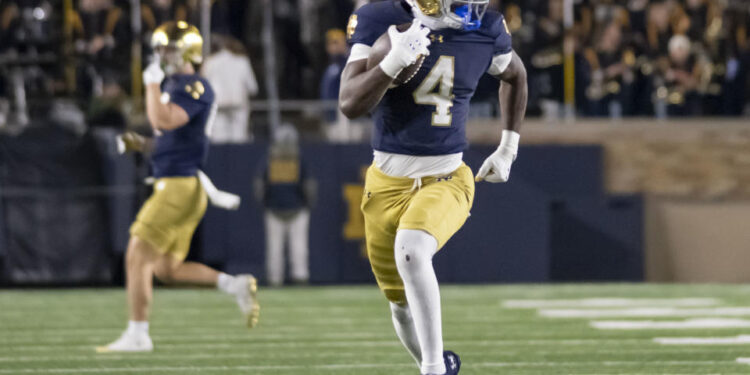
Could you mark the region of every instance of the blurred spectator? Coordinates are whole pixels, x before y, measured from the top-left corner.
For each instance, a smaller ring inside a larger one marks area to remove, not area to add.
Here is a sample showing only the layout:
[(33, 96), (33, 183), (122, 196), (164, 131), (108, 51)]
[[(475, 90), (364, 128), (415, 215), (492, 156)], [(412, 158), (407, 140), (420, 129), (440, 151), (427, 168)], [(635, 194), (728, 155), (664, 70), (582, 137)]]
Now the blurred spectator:
[(699, 76), (701, 72), (695, 55), (691, 53), (691, 42), (686, 35), (675, 35), (670, 40), (668, 46), (669, 55), (667, 59), (660, 61), (659, 72), (659, 84), (656, 91), (657, 105), (666, 105), (667, 115), (674, 116), (701, 115), (701, 104), (697, 91)]
[(623, 49), (622, 42), (622, 31), (619, 21), (614, 20), (609, 22), (602, 31), (596, 33), (598, 40), (595, 47), (587, 49), (585, 54), (592, 71), (588, 88), (586, 94), (590, 102), (589, 114), (595, 116), (621, 117), (623, 113), (623, 107), (630, 91), (634, 78), (630, 68), (635, 62), (635, 57), (633, 51)]
[[(331, 29), (326, 34), (326, 51), (328, 55), (329, 64), (324, 73), (320, 85), (320, 99), (325, 100), (338, 100), (340, 84), (340, 75), (345, 65), (348, 54), (348, 46), (346, 42), (346, 36), (344, 31), (340, 29)], [(332, 110), (327, 111), (326, 118), (329, 123), (335, 122), (337, 118), (337, 111)]]
[(532, 81), (529, 96), (539, 98), (542, 111), (547, 118), (557, 118), (561, 112), (560, 105), (563, 101), (564, 78), (563, 73), (563, 53), (562, 49), (563, 35), (563, 0), (548, 0), (534, 31), (534, 43), (531, 51), (530, 72), (529, 76)]
[(301, 40), (301, 33), (300, 18), (302, 14), (298, 9), (296, 0), (273, 0), (274, 20), (276, 43), (278, 85), (280, 98), (287, 99), (303, 98), (305, 84), (303, 71), (310, 66), (310, 60), (306, 49)]
[(0, 40), (4, 41), (0, 45), (0, 52), (3, 52), (10, 48), (13, 44), (14, 39), (16, 39), (14, 35), (15, 31), (19, 29), (20, 25), (20, 10), (17, 4), (12, 2), (0, 5)]
[(255, 191), (265, 210), (266, 240), (266, 279), (271, 286), (281, 286), (285, 278), (285, 244), (289, 245), (289, 258), (291, 278), (294, 283), (307, 283), (309, 279), (308, 252), (308, 233), (310, 212), (316, 197), (316, 183), (308, 173), (300, 156), (297, 131), (290, 125), (283, 125), (276, 131), (274, 141), (269, 150), (268, 161), (255, 181)]
[(34, 99), (41, 99), (49, 101), (51, 94), (54, 94), (61, 71), (59, 43), (60, 34), (56, 32), (56, 26), (52, 4), (47, 0), (26, 0), (0, 3), (0, 95), (8, 99), (0, 99), (0, 104), (5, 124), (19, 130), (29, 123), (31, 118), (39, 114), (30, 109)]
[(103, 74), (103, 85), (101, 95), (93, 98), (88, 108), (86, 116), (86, 122), (93, 127), (109, 127), (117, 129), (125, 129), (127, 125), (127, 119), (126, 115), (129, 111), (129, 103), (127, 95), (118, 81), (116, 73), (110, 71)]
[(217, 111), (212, 131), (209, 136), (213, 143), (244, 143), (251, 142), (253, 138), (250, 128), (250, 97), (258, 94), (258, 84), (249, 58), (242, 43), (229, 36), (215, 36), (213, 40), (213, 46), (217, 51), (205, 59), (202, 69), (202, 73), (213, 86), (216, 96)]
[(75, 49), (78, 55), (82, 60), (82, 64), (77, 64), (78, 87), (77, 91), (86, 97), (99, 96), (102, 92), (102, 83), (101, 68), (105, 66), (111, 69), (119, 69), (126, 72), (129, 66), (128, 54), (130, 46), (128, 28), (128, 18), (120, 7), (115, 6), (112, 0), (80, 0), (78, 9), (73, 18), (73, 27), (75, 38)]
[(674, 7), (673, 3), (668, 1), (655, 1), (650, 4), (648, 12), (647, 37), (648, 54), (652, 57), (655, 57), (667, 50), (669, 39), (673, 34), (670, 23), (671, 11)]
[(180, 20), (187, 21), (188, 15), (188, 11), (186, 5), (182, 3), (176, 3), (172, 0), (146, 0), (141, 6), (141, 12), (143, 23), (143, 29), (148, 35), (157, 27), (166, 21), (175, 20)]

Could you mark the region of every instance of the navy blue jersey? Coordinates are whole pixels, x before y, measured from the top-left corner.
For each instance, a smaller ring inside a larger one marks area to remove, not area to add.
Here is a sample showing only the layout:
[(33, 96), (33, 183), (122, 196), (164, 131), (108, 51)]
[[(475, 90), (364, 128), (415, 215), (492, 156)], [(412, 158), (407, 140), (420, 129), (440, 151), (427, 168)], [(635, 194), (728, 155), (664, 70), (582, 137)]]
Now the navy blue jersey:
[(209, 121), (213, 121), (214, 111), (214, 92), (208, 81), (197, 75), (173, 75), (166, 78), (162, 83), (162, 92), (169, 97), (169, 101), (181, 107), (190, 116), (187, 124), (174, 130), (168, 131), (162, 130), (163, 135), (156, 137), (155, 149), (151, 157), (151, 162), (154, 177), (193, 176), (202, 166), (207, 156), (208, 148), (207, 128)]
[[(388, 90), (374, 112), (375, 125), (372, 145), (375, 150), (408, 155), (441, 155), (462, 152), (467, 146), (465, 128), (468, 117), (470, 101), (481, 77), (488, 70), (494, 56), (511, 53), (511, 38), (502, 15), (492, 10), (486, 12), (479, 30), (471, 31), (449, 29), (433, 30), (429, 36), (432, 42), (429, 47), (430, 53), (416, 75), (408, 83)], [(403, 1), (392, 1), (365, 4), (352, 15), (348, 29), (350, 45), (361, 44), (371, 46), (390, 26), (411, 22), (413, 18), (409, 5)]]
[(263, 179), (265, 183), (264, 202), (265, 207), (274, 210), (297, 210), (305, 207), (308, 203), (304, 188), (304, 183), (307, 176), (307, 171), (305, 166), (300, 159), (295, 158), (289, 159), (277, 159), (271, 158), (265, 166), (263, 172)]

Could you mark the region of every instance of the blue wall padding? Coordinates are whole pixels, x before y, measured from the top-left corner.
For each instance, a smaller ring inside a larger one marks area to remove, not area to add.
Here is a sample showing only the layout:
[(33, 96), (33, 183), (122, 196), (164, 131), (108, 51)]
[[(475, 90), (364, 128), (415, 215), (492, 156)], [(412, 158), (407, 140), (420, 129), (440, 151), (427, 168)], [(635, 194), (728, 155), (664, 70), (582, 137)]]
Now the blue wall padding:
[[(540, 282), (558, 280), (642, 280), (642, 202), (636, 198), (623, 197), (612, 200), (604, 195), (602, 185), (602, 152), (598, 146), (532, 146), (522, 148), (508, 184), (478, 183), (472, 215), (465, 225), (434, 259), (439, 279), (448, 282)], [(362, 240), (343, 238), (350, 205), (344, 198), (344, 185), (362, 185), (362, 169), (371, 163), (372, 150), (364, 145), (307, 144), (302, 147), (303, 160), (318, 183), (319, 191), (317, 204), (311, 215), (310, 248), (311, 281), (315, 283), (345, 283), (373, 281), (369, 265), (363, 254)], [(210, 208), (203, 225), (203, 259), (209, 263), (223, 265), (228, 272), (252, 272), (262, 277), (264, 273), (264, 234), (262, 209), (253, 198), (252, 181), (265, 157), (266, 145), (258, 144), (249, 146), (213, 146), (206, 170), (219, 188), (241, 194), (244, 206), (235, 213)], [(475, 172), (492, 148), (476, 147), (466, 151), (464, 159)]]
[(618, 196), (598, 199), (587, 198), (571, 198), (553, 205), (551, 240), (552, 264), (551, 275), (554, 280), (563, 281), (641, 281), (644, 276), (643, 267), (644, 261), (642, 232), (643, 202), (639, 196)]
[[(634, 281), (643, 279), (643, 203), (639, 196), (608, 196), (603, 189), (602, 149), (597, 146), (542, 146), (522, 146), (508, 184), (477, 183), (474, 205), (466, 224), (434, 259), (439, 280), (446, 282), (526, 282), (604, 280), (609, 281)], [(373, 277), (363, 250), (363, 234), (361, 222), (356, 222), (363, 181), (363, 171), (372, 161), (372, 149), (366, 145), (305, 144), (302, 148), (303, 161), (318, 184), (317, 204), (311, 214), (310, 237), (311, 282), (319, 284), (373, 282)], [(209, 207), (194, 243), (198, 244), (190, 257), (232, 273), (249, 272), (264, 277), (265, 247), (263, 209), (255, 199), (253, 182), (266, 158), (267, 144), (212, 146), (205, 170), (219, 188), (241, 195), (243, 203), (239, 211), (224, 211)], [(122, 256), (128, 236), (128, 228), (143, 198), (133, 192), (144, 190), (136, 158), (114, 154), (111, 134), (96, 134), (103, 183), (110, 187), (121, 188), (121, 193), (111, 194), (106, 206), (110, 231), (105, 249)], [(476, 172), (484, 159), (493, 151), (493, 147), (472, 147), (465, 152), (464, 160)], [(14, 183), (0, 179), (0, 193)], [(0, 217), (0, 223), (10, 224), (7, 217)]]

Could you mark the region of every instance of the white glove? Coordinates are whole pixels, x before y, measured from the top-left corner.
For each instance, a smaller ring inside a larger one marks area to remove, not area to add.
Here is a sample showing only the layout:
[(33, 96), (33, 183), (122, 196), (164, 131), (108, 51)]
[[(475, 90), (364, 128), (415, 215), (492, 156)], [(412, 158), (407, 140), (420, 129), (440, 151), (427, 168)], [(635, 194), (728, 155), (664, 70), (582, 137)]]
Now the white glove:
[(143, 72), (143, 81), (145, 85), (152, 84), (161, 84), (165, 77), (165, 73), (161, 68), (158, 62), (158, 61), (151, 62)]
[(497, 150), (490, 155), (484, 162), (477, 174), (476, 179), (477, 182), (484, 180), (493, 183), (507, 182), (510, 174), (511, 166), (515, 159), (517, 154), (520, 135), (514, 131), (504, 130), (502, 134), (501, 142)]
[(199, 170), (197, 175), (201, 184), (206, 192), (209, 200), (213, 206), (227, 210), (237, 210), (241, 203), (241, 198), (237, 195), (222, 191), (215, 187), (212, 182), (205, 173)]
[(430, 32), (429, 28), (423, 26), (419, 20), (414, 20), (410, 28), (403, 32), (398, 32), (396, 25), (391, 25), (388, 30), (391, 45), (391, 49), (383, 59), (379, 65), (385, 74), (392, 78), (396, 78), (403, 69), (415, 63), (420, 55), (428, 56), (429, 52), (428, 47), (431, 42), (427, 36)]

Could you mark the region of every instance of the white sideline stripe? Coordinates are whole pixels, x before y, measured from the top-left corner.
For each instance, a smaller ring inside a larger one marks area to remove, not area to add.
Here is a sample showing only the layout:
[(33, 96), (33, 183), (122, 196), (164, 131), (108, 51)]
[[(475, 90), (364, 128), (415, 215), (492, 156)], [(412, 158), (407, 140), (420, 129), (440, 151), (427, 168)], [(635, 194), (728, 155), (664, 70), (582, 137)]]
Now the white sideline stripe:
[(750, 335), (740, 335), (733, 337), (691, 337), (669, 338), (654, 338), (654, 342), (664, 345), (745, 345), (750, 344)]
[(750, 358), (737, 358), (736, 362), (743, 364), (750, 364)]
[[(304, 371), (315, 370), (340, 370), (384, 368), (412, 368), (414, 364), (337, 364), (315, 365), (265, 365), (217, 366), (176, 366), (142, 367), (122, 367), (114, 368), (102, 367), (92, 368), (48, 369), (26, 368), (7, 370), (0, 370), (0, 374), (6, 374), (31, 373), (35, 374), (44, 373), (99, 373), (122, 372), (190, 372), (213, 371), (292, 370), (300, 370)], [(596, 365), (621, 367), (622, 366), (642, 366), (646, 364), (665, 366), (706, 365), (729, 364), (727, 361), (653, 361), (599, 361), (577, 362), (484, 362), (471, 364), (472, 366), (488, 368), (509, 367), (547, 367), (570, 366), (585, 366)]]
[(730, 307), (708, 308), (685, 308), (664, 307), (660, 308), (636, 308), (614, 309), (545, 309), (537, 311), (540, 316), (551, 318), (596, 318), (629, 317), (677, 317), (706, 316), (750, 316), (750, 307)]
[(719, 299), (711, 298), (587, 298), (583, 299), (523, 299), (507, 300), (503, 302), (503, 306), (507, 308), (517, 308), (521, 309), (534, 308), (575, 307), (622, 307), (645, 306), (695, 307), (700, 306), (713, 306), (720, 303)]
[(594, 321), (590, 322), (591, 327), (603, 330), (651, 330), (674, 329), (708, 329), (731, 328), (745, 328), (750, 327), (750, 320), (736, 319), (707, 318), (705, 319), (690, 319), (682, 321)]

